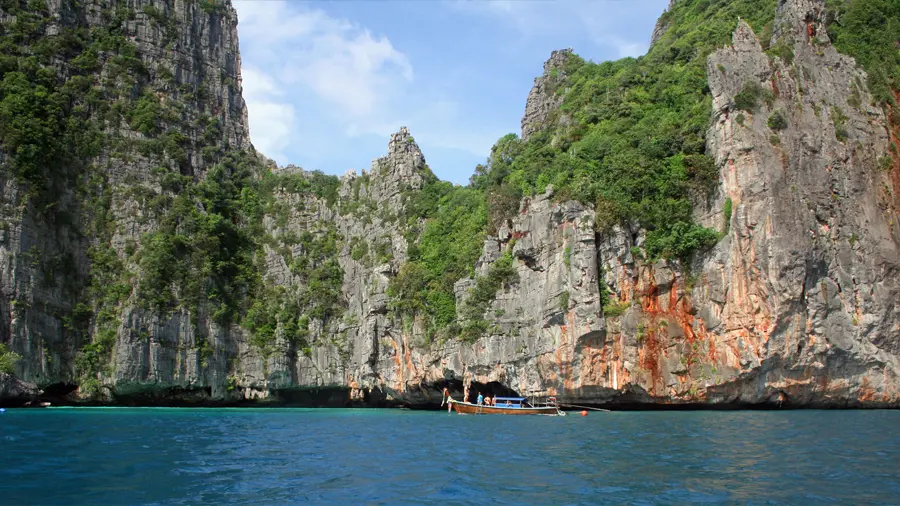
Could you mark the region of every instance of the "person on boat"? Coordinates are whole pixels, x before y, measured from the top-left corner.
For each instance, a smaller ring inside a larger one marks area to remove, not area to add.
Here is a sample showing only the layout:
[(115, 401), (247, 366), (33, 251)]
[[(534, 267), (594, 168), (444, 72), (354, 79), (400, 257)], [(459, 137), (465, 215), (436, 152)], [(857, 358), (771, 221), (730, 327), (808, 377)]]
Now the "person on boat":
[(481, 392), (479, 392), (477, 398), (477, 404), (479, 405), (483, 405), (484, 399), (484, 398)]
[(442, 406), (446, 403), (445, 402), (449, 405), (453, 402), (449, 389), (445, 387), (443, 390), (442, 401), (441, 407)]
[(509, 407), (511, 407), (511, 401), (509, 400), (506, 401), (506, 406)]

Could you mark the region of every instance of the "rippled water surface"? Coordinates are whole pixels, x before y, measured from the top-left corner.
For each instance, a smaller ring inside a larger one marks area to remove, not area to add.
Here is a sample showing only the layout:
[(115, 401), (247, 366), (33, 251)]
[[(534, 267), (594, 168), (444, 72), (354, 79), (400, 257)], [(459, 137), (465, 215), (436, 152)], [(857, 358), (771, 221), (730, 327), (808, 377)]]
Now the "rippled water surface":
[(279, 504), (304, 502), (342, 504), (382, 503), (491, 504), (670, 504), (692, 502), (739, 504), (880, 504), (900, 502), (900, 411), (660, 412), (592, 412), (589, 416), (543, 417), (462, 416), (454, 414), (395, 410), (215, 409), (122, 409), (54, 408), (42, 410), (7, 410), (0, 418), (0, 504)]

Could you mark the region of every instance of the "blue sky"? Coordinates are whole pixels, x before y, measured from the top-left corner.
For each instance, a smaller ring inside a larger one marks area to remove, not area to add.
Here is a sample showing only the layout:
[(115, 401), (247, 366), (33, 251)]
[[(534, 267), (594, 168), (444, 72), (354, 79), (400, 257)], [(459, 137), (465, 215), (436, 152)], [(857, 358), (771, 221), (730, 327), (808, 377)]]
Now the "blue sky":
[(434, 172), (442, 179), (465, 185), (477, 164), (484, 162), (495, 140), (508, 133), (518, 133), (527, 95), (552, 50), (570, 47), (580, 56), (597, 62), (645, 53), (655, 21), (668, 5), (668, 0), (366, 0), (319, 1), (233, 0), (238, 11), (244, 97), (248, 106), (252, 141), (258, 150), (282, 165), (290, 163), (312, 170), (341, 175), (349, 169), (369, 169), (372, 161), (386, 152), (389, 135), (407, 125)]

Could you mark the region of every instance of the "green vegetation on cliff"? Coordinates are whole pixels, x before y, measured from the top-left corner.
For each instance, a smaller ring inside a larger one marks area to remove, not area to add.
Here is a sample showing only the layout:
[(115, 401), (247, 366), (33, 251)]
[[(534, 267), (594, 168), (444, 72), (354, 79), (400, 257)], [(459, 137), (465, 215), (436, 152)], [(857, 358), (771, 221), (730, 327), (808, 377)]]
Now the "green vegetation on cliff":
[(15, 374), (15, 367), (17, 363), (22, 357), (18, 353), (10, 352), (5, 344), (0, 343), (0, 372), (10, 374)]
[[(128, 36), (127, 22), (134, 21), (140, 12), (112, 2), (100, 5), (101, 25), (88, 25), (82, 17), (67, 18), (48, 36), (48, 27), (55, 22), (44, 0), (1, 0), (0, 11), (6, 21), (0, 30), (0, 144), (5, 155), (3, 175), (9, 174), (20, 190), (18, 206), (27, 203), (43, 219), (57, 224), (56, 234), (68, 243), (83, 239), (88, 271), (66, 296), (78, 303), (58, 316), (80, 347), (72, 365), (83, 392), (94, 394), (100, 392), (101, 378), (113, 374), (108, 363), (127, 307), (142, 307), (164, 318), (181, 311), (188, 311), (195, 326), (206, 318), (224, 324), (246, 320), (261, 347), (273, 338), (257, 308), (273, 308), (273, 320), (289, 334), (303, 336), (298, 327), (301, 311), (324, 320), (338, 313), (342, 272), (336, 262), (334, 240), (326, 251), (302, 250), (294, 260), (302, 274), (306, 295), (298, 300), (279, 294), (261, 274), (263, 267), (256, 260), (267, 238), (262, 225), (264, 214), (279, 214), (273, 195), (276, 191), (315, 195), (333, 204), (337, 196), (338, 178), (315, 173), (308, 179), (271, 174), (254, 153), (231, 149), (217, 118), (209, 115), (208, 82), (179, 82), (163, 64), (151, 72), (143, 61), (148, 58)], [(39, 251), (32, 263), (47, 278), (53, 274), (40, 266), (47, 261)], [(218, 16), (221, 6), (218, 2), (205, 2), (204, 13)], [(304, 257), (329, 257), (323, 265), (304, 265)], [(177, 35), (178, 23), (166, 22), (167, 40)], [(150, 231), (136, 236), (122, 226), (127, 223)], [(118, 234), (126, 236), (124, 252), (113, 247)], [(141, 11), (157, 23), (159, 13), (152, 6)], [(210, 353), (208, 344), (199, 339), (201, 361)], [(63, 10), (75, 12), (79, 7), (74, 0), (64, 1)], [(58, 274), (67, 279), (80, 279), (74, 268)]]
[(718, 172), (712, 159), (705, 155), (705, 137), (712, 105), (706, 78), (706, 56), (729, 42), (739, 16), (760, 31), (775, 18), (775, 1), (739, 0), (728, 2), (701, 0), (681, 0), (662, 18), (670, 28), (645, 56), (595, 64), (570, 55), (564, 69), (556, 71), (564, 78), (554, 92), (563, 95), (563, 105), (551, 120), (551, 125), (523, 142), (511, 134), (496, 143), (487, 164), (476, 171), (471, 184), (488, 192), (492, 224), (512, 215), (521, 196), (542, 192), (548, 183), (554, 186), (560, 199), (573, 198), (596, 206), (598, 229), (605, 230), (617, 223), (637, 223), (647, 231), (645, 246), (649, 258), (687, 258), (695, 251), (717, 241), (717, 232), (698, 226), (692, 219), (693, 202), (704, 199), (717, 182)]
[(893, 0), (827, 0), (829, 15), (828, 33), (834, 45), (840, 52), (854, 57), (866, 70), (869, 78), (868, 86), (878, 103), (897, 105), (894, 93), (900, 88), (900, 51), (897, 46), (900, 39), (900, 2)]
[(44, 1), (3, 0), (0, 4), (0, 13), (15, 17), (15, 21), (6, 24), (0, 34), (0, 144), (8, 157), (5, 168), (24, 189), (24, 199), (33, 201), (35, 208), (45, 216), (52, 217), (58, 206), (57, 196), (74, 183), (89, 161), (99, 153), (99, 128), (91, 118), (94, 108), (99, 107), (99, 95), (93, 87), (95, 69), (87, 65), (72, 65), (68, 78), (62, 79), (52, 64), (57, 56), (74, 57), (92, 48), (86, 29), (64, 28), (55, 36), (46, 36), (45, 31), (51, 19)]
[(183, 306), (195, 314), (202, 303), (211, 304), (215, 309), (214, 318), (221, 323), (229, 323), (241, 306), (241, 300), (255, 283), (258, 275), (253, 268), (252, 256), (256, 245), (247, 225), (260, 218), (252, 214), (256, 209), (247, 206), (244, 189), (254, 180), (253, 163), (235, 151), (210, 169), (203, 180), (195, 183), (190, 177), (182, 181), (164, 213), (160, 213), (157, 229), (143, 237), (136, 258), (142, 274), (138, 288), (138, 299), (147, 307), (164, 314), (178, 306)]
[[(693, 253), (716, 242), (721, 233), (696, 225), (691, 214), (696, 203), (703, 201), (718, 182), (718, 169), (704, 151), (712, 101), (707, 82), (707, 56), (730, 42), (739, 18), (749, 23), (762, 40), (763, 47), (788, 62), (794, 56), (788, 47), (777, 44), (769, 48), (778, 6), (776, 0), (680, 0), (659, 20), (669, 28), (645, 56), (596, 64), (571, 55), (563, 68), (551, 71), (556, 87), (549, 92), (563, 96), (562, 107), (550, 117), (549, 125), (525, 141), (510, 133), (497, 141), (486, 163), (477, 167), (468, 187), (445, 192), (459, 199), (484, 201), (474, 214), (483, 220), (490, 235), (517, 212), (521, 199), (543, 191), (548, 184), (554, 185), (557, 199), (576, 199), (595, 206), (597, 229), (603, 232), (620, 223), (635, 223), (648, 231), (644, 247), (648, 260), (663, 258), (687, 260)], [(468, 240), (472, 234), (452, 235), (453, 231), (476, 230), (474, 221), (450, 226), (448, 208), (414, 206), (417, 215), (427, 217), (427, 230), (435, 231), (434, 256), (421, 256), (419, 245), (412, 246), (410, 259), (390, 285), (395, 308), (409, 314), (430, 315), (434, 328), (441, 329), (456, 322), (451, 283), (471, 274), (470, 264), (478, 257), (481, 242)], [(881, 101), (890, 101), (890, 94), (877, 89), (896, 89), (897, 75), (898, 6), (888, 0), (828, 0), (838, 22), (830, 27), (839, 49), (855, 57), (873, 73), (872, 86)], [(467, 315), (470, 331), (482, 323), (487, 284), (483, 280), (471, 307), (458, 308)], [(737, 99), (740, 108), (752, 110), (769, 97), (759, 86), (745, 90)], [(785, 119), (776, 112), (768, 120), (774, 131), (786, 127)], [(417, 198), (434, 200), (434, 185), (426, 187)], [(445, 267), (450, 258), (464, 259), (457, 269)], [(725, 205), (730, 219), (730, 201)]]
[(461, 338), (466, 341), (473, 342), (483, 335), (488, 329), (489, 325), (484, 316), (486, 311), (500, 288), (516, 280), (516, 274), (511, 253), (506, 252), (493, 263), (486, 275), (475, 277), (475, 285), (466, 299), (461, 311), (464, 322), (461, 329)]
[(455, 186), (447, 182), (440, 182), (430, 175), (421, 191), (408, 193), (404, 205), (407, 218), (408, 261), (402, 266), (398, 275), (391, 280), (387, 294), (393, 298), (393, 309), (403, 316), (412, 318), (419, 317), (427, 318), (427, 328), (430, 335), (447, 328), (456, 321), (457, 310), (453, 285), (459, 280), (472, 275), (482, 249), (486, 216), (483, 194), (475, 189)]

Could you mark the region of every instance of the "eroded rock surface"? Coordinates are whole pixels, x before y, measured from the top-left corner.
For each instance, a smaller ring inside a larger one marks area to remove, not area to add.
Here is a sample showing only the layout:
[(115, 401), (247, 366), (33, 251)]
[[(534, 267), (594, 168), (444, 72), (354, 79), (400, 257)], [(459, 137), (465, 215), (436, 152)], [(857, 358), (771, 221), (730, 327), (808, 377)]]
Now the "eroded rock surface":
[[(714, 122), (708, 137), (708, 149), (722, 169), (720, 192), (707, 211), (698, 210), (698, 218), (708, 226), (728, 229), (725, 238), (692, 266), (693, 278), (685, 279), (662, 264), (644, 265), (630, 261), (623, 253), (640, 239), (621, 232), (603, 240), (600, 249), (607, 281), (621, 299), (639, 303), (610, 326), (613, 343), (624, 341), (622, 356), (632, 364), (627, 377), (659, 399), (733, 403), (792, 402), (801, 405), (896, 405), (900, 402), (897, 347), (900, 342), (900, 319), (895, 308), (900, 292), (897, 277), (900, 254), (896, 217), (889, 208), (889, 176), (876, 168), (876, 158), (887, 152), (886, 120), (864, 88), (865, 76), (852, 59), (837, 53), (829, 43), (822, 23), (824, 10), (821, 1), (787, 1), (780, 4), (775, 41), (791, 45), (794, 57), (790, 63), (766, 55), (748, 24), (740, 23), (732, 45), (709, 56), (708, 72), (714, 100)], [(738, 110), (734, 97), (753, 86), (762, 91), (753, 111)], [(642, 336), (639, 343), (629, 344), (632, 335)]]
[(543, 75), (534, 79), (534, 85), (527, 98), (525, 112), (521, 122), (521, 139), (525, 140), (534, 133), (542, 128), (550, 119), (552, 115), (558, 113), (564, 95), (559, 87), (564, 81), (566, 64), (573, 53), (571, 48), (551, 52), (551, 57), (545, 62)]
[(23, 381), (9, 374), (0, 372), (0, 406), (7, 406), (5, 405), (18, 406), (33, 402), (42, 392), (35, 384)]
[[(664, 13), (657, 22), (651, 35), (650, 44), (652, 46), (667, 32), (671, 24), (669, 20)], [(677, 0), (670, 0), (670, 2), (666, 12), (671, 12)]]

